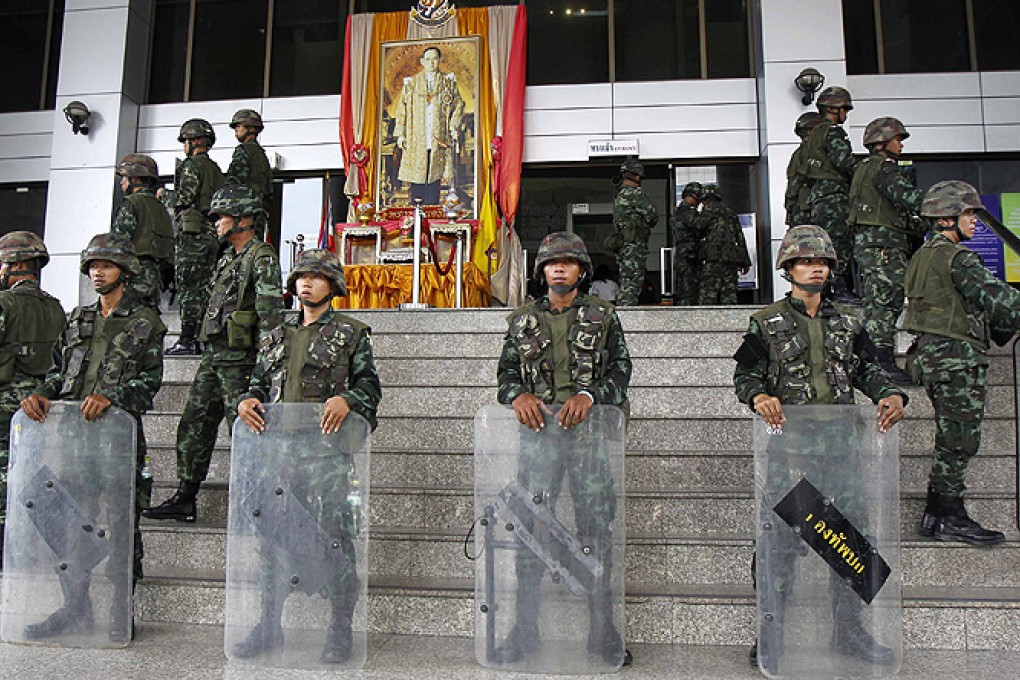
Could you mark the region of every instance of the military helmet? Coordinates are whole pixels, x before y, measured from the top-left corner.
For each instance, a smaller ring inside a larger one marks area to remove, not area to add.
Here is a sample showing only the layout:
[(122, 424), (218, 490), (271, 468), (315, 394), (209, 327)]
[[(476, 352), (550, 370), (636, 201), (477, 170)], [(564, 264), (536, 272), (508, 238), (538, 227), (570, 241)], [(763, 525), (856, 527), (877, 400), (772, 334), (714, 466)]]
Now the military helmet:
[(621, 164), (620, 169), (620, 173), (627, 173), (643, 177), (645, 177), (645, 170), (643, 164), (636, 160), (628, 159)]
[(721, 192), (717, 183), (706, 183), (703, 188), (702, 198), (704, 199), (713, 198), (722, 200)]
[(233, 129), (240, 125), (243, 125), (256, 128), (260, 130), (264, 128), (262, 117), (258, 112), (252, 109), (240, 109), (234, 113), (230, 122), (229, 127)]
[(795, 122), (794, 129), (795, 134), (799, 137), (803, 137), (810, 133), (818, 124), (822, 120), (822, 116), (816, 112), (805, 112), (798, 117)]
[(141, 154), (129, 154), (124, 156), (118, 165), (116, 171), (119, 176), (123, 177), (134, 178), (134, 177), (158, 179), (158, 168), (154, 159), (149, 156)]
[(573, 232), (560, 232), (549, 233), (543, 240), (538, 251), (533, 274), (536, 279), (542, 280), (544, 265), (550, 261), (563, 258), (568, 258), (576, 260), (581, 264), (583, 270), (591, 278), (593, 274), (593, 266), (584, 241)]
[(261, 200), (254, 190), (249, 187), (240, 185), (231, 185), (220, 188), (212, 195), (208, 214), (214, 218), (220, 215), (225, 215), (237, 218), (247, 216), (264, 214)]
[(936, 183), (929, 189), (924, 198), (921, 209), (921, 216), (939, 218), (954, 218), (962, 214), (968, 209), (980, 210), (984, 208), (979, 194), (976, 188), (966, 182), (958, 180), (949, 180)]
[(692, 195), (700, 199), (704, 190), (702, 184), (699, 182), (693, 181), (687, 183), (683, 188), (681, 198)]
[(102, 233), (94, 236), (81, 254), (80, 265), (80, 271), (88, 277), (90, 263), (95, 260), (106, 260), (112, 262), (125, 271), (137, 276), (140, 275), (140, 263), (136, 256), (134, 246), (130, 239), (120, 234), (108, 233)]
[(817, 99), (816, 104), (819, 110), (827, 107), (838, 108), (843, 108), (849, 110), (853, 109), (852, 99), (849, 91), (842, 87), (836, 86), (830, 86), (821, 91)]
[(783, 269), (786, 264), (800, 258), (822, 258), (830, 260), (830, 267), (835, 268), (837, 261), (837, 256), (829, 235), (823, 228), (815, 225), (801, 225), (790, 228), (786, 233), (780, 247), (776, 262), (776, 270)]
[(199, 118), (194, 118), (186, 121), (182, 126), (177, 140), (182, 143), (189, 139), (195, 139), (204, 137), (209, 138), (211, 147), (216, 142), (216, 136), (212, 126), (207, 120)]
[(307, 249), (302, 252), (287, 279), (287, 290), (293, 295), (297, 296), (296, 287), (297, 278), (302, 274), (309, 273), (319, 274), (330, 280), (333, 284), (335, 294), (341, 297), (348, 295), (348, 289), (342, 267), (337, 255), (331, 251), (320, 249)]
[(867, 148), (874, 144), (887, 143), (898, 137), (905, 139), (909, 137), (909, 133), (901, 121), (894, 117), (881, 117), (872, 121), (866, 126), (863, 137), (863, 143)]
[(43, 241), (37, 234), (27, 231), (17, 231), (6, 234), (0, 239), (0, 263), (12, 264), (36, 259), (40, 260), (38, 267), (41, 268), (47, 264), (50, 258), (46, 247)]

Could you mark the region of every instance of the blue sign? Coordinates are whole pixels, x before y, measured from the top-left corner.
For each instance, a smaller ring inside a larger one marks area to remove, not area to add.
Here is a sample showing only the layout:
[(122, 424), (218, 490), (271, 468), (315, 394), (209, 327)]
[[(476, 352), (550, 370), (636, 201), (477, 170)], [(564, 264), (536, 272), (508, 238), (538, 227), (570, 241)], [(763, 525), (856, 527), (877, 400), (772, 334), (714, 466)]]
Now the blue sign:
[[(1002, 242), (989, 227), (979, 220), (975, 233), (972, 239), (965, 243), (966, 247), (980, 255), (986, 267), (999, 279), (1005, 280), (1004, 246)], [(1001, 201), (999, 195), (982, 195), (981, 200), (989, 212), (1001, 221)]]

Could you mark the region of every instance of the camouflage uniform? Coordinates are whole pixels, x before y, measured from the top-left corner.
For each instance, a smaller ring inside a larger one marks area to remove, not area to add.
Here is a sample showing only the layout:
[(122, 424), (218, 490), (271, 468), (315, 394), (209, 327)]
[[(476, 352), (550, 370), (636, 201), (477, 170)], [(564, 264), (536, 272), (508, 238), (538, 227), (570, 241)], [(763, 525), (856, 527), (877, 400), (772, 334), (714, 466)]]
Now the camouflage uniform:
[[(696, 205), (692, 206), (682, 199), (677, 205), (672, 218), (673, 258), (673, 297), (675, 305), (692, 306), (698, 304), (698, 288), (701, 274), (698, 256), (699, 241), (701, 237), (699, 230), (699, 214)], [(690, 182), (683, 188), (682, 197), (690, 195), (700, 200), (702, 186), (696, 182)]]
[(716, 186), (706, 184), (700, 219), (700, 229), (702, 240), (699, 250), (699, 257), (703, 260), (698, 305), (737, 304), (737, 270), (752, 266), (738, 217), (731, 209), (724, 205)]
[[(983, 264), (979, 256), (938, 232), (911, 259), (906, 275), (906, 292), (910, 303), (902, 326), (918, 336), (908, 355), (908, 367), (927, 392), (935, 410), (936, 428), (934, 455), (929, 484), (928, 505), (920, 533), (931, 536), (934, 530), (944, 537), (985, 544), (1004, 541), (1002, 533), (982, 530), (975, 534), (961, 522), (961, 533), (934, 526), (935, 521), (956, 515), (956, 520), (969, 520), (962, 505), (967, 465), (979, 449), (986, 394), (989, 340), (1005, 345), (1020, 327), (1020, 292), (997, 279)], [(981, 205), (977, 191), (962, 182), (948, 181), (933, 185), (926, 196), (922, 213), (929, 217), (951, 216)]]
[[(658, 211), (639, 186), (622, 185), (614, 199), (614, 225), (619, 245), (611, 250), (617, 250), (617, 260), (619, 272), (619, 290), (617, 300), (618, 306), (634, 306), (638, 304), (639, 297), (644, 285), (647, 263), (649, 234), (658, 221)], [(644, 175), (643, 165), (628, 160), (621, 169), (622, 174), (640, 177)]]
[(808, 176), (805, 163), (804, 142), (810, 133), (821, 121), (821, 116), (814, 112), (808, 112), (797, 118), (794, 131), (802, 141), (791, 157), (786, 170), (787, 185), (784, 197), (784, 205), (786, 216), (786, 223), (789, 227), (811, 223), (811, 216), (809, 198), (813, 180)]
[[(65, 319), (64, 312), (58, 300), (39, 288), (37, 280), (29, 278), (19, 280), (9, 287), (5, 276), (0, 283), (0, 349), (0, 557), (2, 552), (6, 507), (10, 424), (22, 401), (37, 388), (51, 365), (53, 346), (61, 332)], [(12, 232), (0, 239), (0, 262), (9, 266), (18, 262), (36, 260), (38, 270), (48, 262), (49, 256), (40, 238), (29, 232)]]
[[(510, 404), (523, 393), (533, 394), (546, 404), (561, 406), (574, 395), (584, 393), (596, 404), (612, 404), (629, 413), (627, 394), (632, 366), (623, 330), (613, 306), (595, 297), (578, 293), (569, 309), (562, 311), (551, 310), (548, 296), (519, 308), (507, 317), (509, 326), (497, 368), (498, 403)], [(592, 443), (579, 441), (576, 429), (545, 428), (568, 440), (556, 450), (571, 451), (567, 459), (549, 458), (549, 449), (529, 446), (521, 450), (518, 478), (528, 490), (545, 493), (554, 509), (566, 474), (568, 478), (578, 533), (590, 541), (605, 566), (604, 587), (607, 591), (612, 564), (609, 525), (616, 515), (615, 494), (608, 457), (600, 450), (592, 455)], [(509, 644), (528, 649), (538, 637), (537, 622), (541, 581), (546, 567), (529, 550), (519, 550), (514, 558), (518, 584), (517, 622)], [(561, 233), (547, 236), (536, 259), (536, 275), (546, 261), (563, 256), (575, 257), (590, 274), (591, 264), (581, 239), (571, 234), (571, 242)], [(593, 623), (608, 605), (608, 593), (596, 588), (588, 604)], [(606, 649), (618, 646), (622, 655), (622, 640), (607, 641)]]
[[(268, 212), (273, 196), (273, 172), (265, 151), (255, 137), (238, 144), (234, 151), (225, 178), (226, 185), (236, 185), (247, 186), (257, 193), (264, 209)], [(230, 126), (233, 130), (240, 125), (258, 128), (260, 133), (263, 128), (262, 117), (252, 109), (240, 109), (233, 115)]]

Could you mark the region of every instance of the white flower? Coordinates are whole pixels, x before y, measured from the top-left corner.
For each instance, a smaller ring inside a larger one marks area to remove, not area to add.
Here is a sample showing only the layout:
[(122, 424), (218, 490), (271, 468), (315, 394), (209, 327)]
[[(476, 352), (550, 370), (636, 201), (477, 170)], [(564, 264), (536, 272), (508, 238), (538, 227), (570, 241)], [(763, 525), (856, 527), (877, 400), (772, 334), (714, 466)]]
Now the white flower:
[(446, 74), (446, 78), (452, 82), (456, 82), (456, 78), (455, 74), (451, 72)]

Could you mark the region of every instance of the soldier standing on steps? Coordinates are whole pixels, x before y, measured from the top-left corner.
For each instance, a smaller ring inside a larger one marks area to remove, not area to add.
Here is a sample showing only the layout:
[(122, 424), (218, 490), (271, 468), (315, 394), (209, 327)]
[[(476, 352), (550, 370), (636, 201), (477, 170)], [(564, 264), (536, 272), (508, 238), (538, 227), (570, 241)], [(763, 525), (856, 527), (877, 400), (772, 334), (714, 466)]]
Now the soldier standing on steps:
[(235, 149), (225, 177), (225, 185), (235, 185), (246, 186), (257, 192), (263, 208), (268, 214), (273, 196), (273, 173), (265, 151), (258, 141), (258, 136), (264, 128), (263, 120), (259, 113), (251, 109), (239, 109), (232, 117), (230, 127), (234, 130), (238, 145)]
[[(97, 420), (112, 405), (132, 415), (137, 424), (136, 449), (134, 535), (134, 584), (142, 578), (143, 538), (138, 527), (139, 513), (148, 506), (151, 490), (151, 479), (146, 468), (146, 445), (141, 416), (150, 408), (161, 385), (163, 373), (163, 341), (166, 330), (155, 310), (141, 303), (127, 287), (129, 280), (140, 275), (141, 269), (130, 240), (115, 234), (98, 234), (81, 254), (80, 271), (89, 276), (100, 298), (94, 304), (74, 308), (54, 350), (54, 363), (42, 384), (21, 402), (21, 407), (30, 418), (40, 422), (46, 419), (53, 399), (82, 401), (81, 409), (86, 420)], [(29, 639), (45, 639), (89, 624), (93, 620), (87, 580), (84, 593), (65, 592), (65, 603), (45, 620), (27, 627), (25, 637)], [(109, 639), (114, 642), (126, 642), (134, 634), (129, 612), (116, 605), (111, 612)], [(128, 602), (128, 593), (113, 598), (116, 603)], [(97, 494), (110, 490), (96, 489)]]
[(820, 114), (813, 112), (806, 112), (797, 118), (794, 129), (795, 134), (801, 139), (801, 143), (792, 155), (786, 170), (787, 185), (784, 197), (784, 204), (786, 215), (786, 223), (789, 227), (810, 223), (811, 219), (809, 197), (813, 182), (806, 172), (804, 149), (806, 140), (812, 131), (822, 120)]
[(737, 278), (749, 270), (751, 263), (742, 229), (737, 214), (724, 204), (717, 184), (705, 184), (702, 196), (702, 211), (698, 219), (698, 229), (702, 239), (699, 249), (699, 256), (702, 262), (699, 285), (699, 305), (733, 305), (737, 303)]
[(920, 214), (928, 218), (935, 235), (913, 255), (906, 272), (906, 292), (909, 302), (903, 328), (918, 336), (908, 352), (908, 369), (926, 391), (935, 409), (936, 427), (934, 456), (928, 488), (927, 502), (919, 532), (923, 536), (978, 545), (991, 545), (1005, 541), (1004, 533), (986, 529), (969, 517), (964, 505), (965, 475), (970, 459), (978, 453), (986, 394), (989, 340), (1005, 346), (1020, 328), (1020, 292), (996, 278), (983, 264), (979, 256), (961, 244), (973, 237), (977, 224), (976, 211), (984, 209), (977, 189), (963, 181), (942, 181), (931, 187), (924, 198)]
[(282, 321), (283, 311), (280, 268), (275, 250), (254, 235), (263, 213), (258, 196), (248, 187), (232, 186), (220, 189), (212, 197), (209, 215), (215, 216), (217, 233), (227, 246), (216, 267), (200, 338), (206, 345), (177, 430), (177, 472), (180, 482), (179, 490), (166, 501), (144, 513), (147, 518), (194, 522), (196, 518), (196, 495), (208, 472), (219, 426), (226, 414), (232, 414), (241, 395), (247, 391), (259, 344)]
[[(854, 404), (854, 389), (858, 388), (878, 404), (879, 429), (884, 432), (903, 418), (907, 395), (892, 384), (875, 360), (871, 341), (859, 320), (822, 294), (836, 265), (837, 254), (826, 231), (815, 225), (801, 225), (790, 229), (785, 235), (777, 258), (776, 269), (781, 269), (792, 288), (785, 298), (752, 315), (744, 341), (734, 356), (737, 363), (734, 374), (736, 396), (770, 425), (779, 426), (785, 421), (783, 405), (824, 404)], [(863, 627), (855, 609), (835, 619), (833, 638), (841, 649), (848, 650), (873, 663), (883, 663), (893, 660), (892, 650), (877, 643)], [(752, 664), (757, 665), (757, 646), (751, 649)], [(855, 596), (849, 607), (860, 607), (860, 602)], [(784, 470), (769, 470), (769, 474), (789, 474)]]
[[(352, 318), (332, 310), (330, 304), (334, 296), (344, 297), (348, 290), (338, 256), (326, 250), (313, 249), (304, 251), (288, 277), (287, 289), (301, 304), (300, 317), (291, 317), (271, 332), (262, 343), (249, 388), (236, 409), (239, 416), (254, 433), (265, 431), (263, 402), (300, 402), (325, 404), (321, 421), (307, 424), (327, 434), (338, 431), (349, 411), (364, 417), (374, 429), (377, 424), (376, 413), (381, 397), (381, 388), (373, 357), (370, 328)], [(343, 663), (350, 657), (352, 642), (352, 618), (359, 591), (359, 577), (354, 571), (354, 520), (346, 503), (349, 482), (346, 471), (305, 468), (300, 471), (310, 478), (326, 479), (333, 493), (323, 499), (328, 534), (341, 539), (352, 570), (341, 573), (326, 586), (331, 604), (331, 619), (321, 660), (330, 663)], [(290, 586), (268, 556), (259, 562), (263, 598), (260, 620), (245, 640), (234, 646), (234, 656), (249, 659), (283, 646), (282, 611)]]
[[(515, 310), (509, 317), (509, 328), (498, 365), (498, 402), (512, 405), (520, 424), (538, 432), (545, 427), (551, 406), (561, 406), (554, 423), (567, 431), (585, 419), (593, 404), (611, 404), (628, 411), (627, 392), (631, 373), (631, 362), (622, 327), (612, 305), (577, 291), (583, 278), (592, 276), (592, 264), (584, 242), (573, 233), (559, 232), (546, 236), (537, 254), (534, 277), (549, 284), (548, 295)], [(591, 538), (604, 567), (604, 577), (589, 596), (590, 635), (588, 649), (601, 654), (609, 664), (630, 663), (623, 638), (613, 624), (609, 589), (611, 561), (609, 526), (616, 512), (612, 473), (592, 462), (585, 471), (565, 460), (548, 460), (548, 451), (521, 450), (521, 476), (530, 483), (558, 494), (567, 469), (578, 532)], [(519, 550), (514, 558), (518, 584), (516, 621), (504, 645), (497, 650), (502, 663), (514, 663), (536, 650), (540, 642), (538, 626), (540, 586), (545, 566), (526, 550)]]

